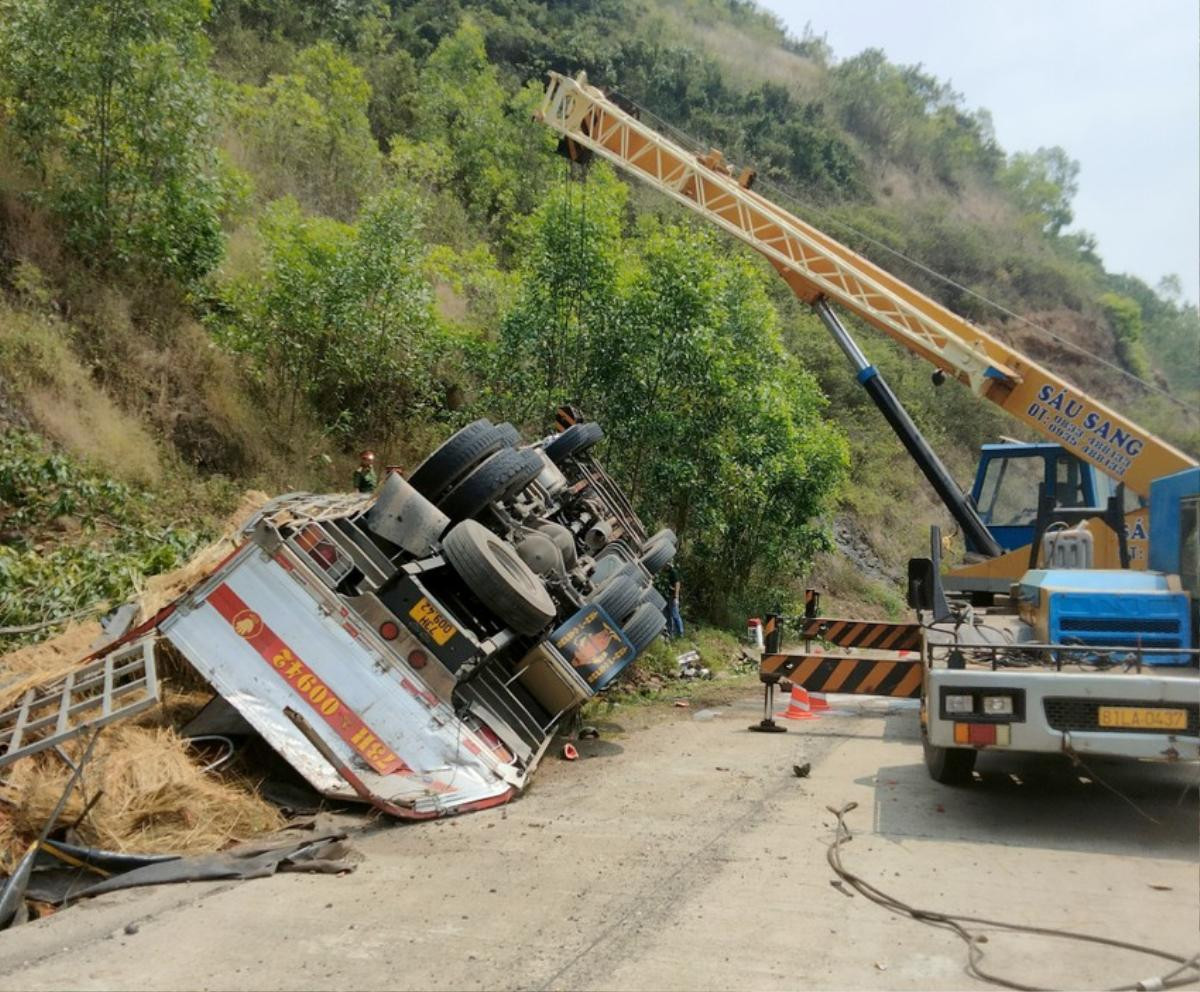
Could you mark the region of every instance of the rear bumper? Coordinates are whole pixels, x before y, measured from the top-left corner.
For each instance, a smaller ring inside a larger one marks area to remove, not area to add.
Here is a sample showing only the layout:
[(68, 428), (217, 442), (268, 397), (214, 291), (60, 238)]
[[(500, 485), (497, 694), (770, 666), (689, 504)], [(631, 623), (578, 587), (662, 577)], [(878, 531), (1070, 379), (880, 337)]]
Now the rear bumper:
[[(926, 675), (926, 714), (928, 738), (936, 746), (955, 747), (954, 731), (955, 717), (944, 713), (940, 704), (943, 692), (972, 691), (1019, 693), (1023, 698), (1023, 718), (1004, 722), (1010, 729), (1010, 743), (1005, 746), (987, 745), (988, 750), (1036, 752), (1065, 752), (1170, 761), (1200, 761), (1200, 680), (1196, 673), (1169, 675), (1150, 674), (1039, 672), (931, 669)], [(1134, 731), (1100, 728), (1094, 715), (1099, 705), (1183, 709), (1188, 713), (1188, 728), (1177, 731)]]

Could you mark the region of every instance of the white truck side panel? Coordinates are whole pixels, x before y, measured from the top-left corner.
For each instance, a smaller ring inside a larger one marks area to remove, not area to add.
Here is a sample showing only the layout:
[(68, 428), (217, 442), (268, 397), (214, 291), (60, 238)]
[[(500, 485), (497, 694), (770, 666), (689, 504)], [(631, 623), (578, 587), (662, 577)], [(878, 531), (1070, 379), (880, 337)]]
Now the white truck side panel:
[[(427, 812), (495, 799), (519, 783), (514, 769), (498, 764), (487, 746), (443, 704), (421, 690), (419, 681), (388, 665), (365, 642), (344, 630), (336, 603), (319, 604), (288, 571), (254, 545), (247, 545), (203, 590), (203, 601), (189, 609), (183, 604), (162, 626), (162, 632), (237, 710), (294, 767), (323, 795), (352, 798), (358, 797), (284, 714), (285, 706), (299, 712), (327, 744), (380, 797)], [(374, 770), (355, 747), (335, 730), (310, 699), (286, 679), (258, 649), (209, 601), (225, 585), (338, 699), (407, 767), (384, 775)]]

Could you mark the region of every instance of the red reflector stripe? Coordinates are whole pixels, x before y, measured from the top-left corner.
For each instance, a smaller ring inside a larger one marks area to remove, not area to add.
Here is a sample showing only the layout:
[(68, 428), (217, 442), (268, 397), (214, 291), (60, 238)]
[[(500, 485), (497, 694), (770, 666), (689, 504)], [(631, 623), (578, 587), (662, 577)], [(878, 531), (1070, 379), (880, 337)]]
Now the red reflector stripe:
[(377, 737), (359, 716), (347, 707), (321, 679), (262, 620), (260, 615), (250, 609), (225, 582), (209, 595), (207, 601), (291, 688), (348, 744), (379, 774), (408, 773), (410, 768)]

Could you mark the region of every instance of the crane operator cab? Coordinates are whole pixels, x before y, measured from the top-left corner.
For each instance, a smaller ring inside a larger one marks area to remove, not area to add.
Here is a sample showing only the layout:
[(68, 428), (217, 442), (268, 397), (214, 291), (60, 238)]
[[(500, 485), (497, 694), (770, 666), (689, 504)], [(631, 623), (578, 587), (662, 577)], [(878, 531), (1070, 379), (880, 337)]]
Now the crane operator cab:
[[(1100, 514), (1114, 490), (1112, 481), (1056, 443), (1005, 442), (983, 445), (972, 490), (971, 497), (980, 516), (997, 543), (1006, 551), (1027, 546), (1034, 540), (1038, 513), (1039, 486), (1062, 509), (1095, 507)], [(1126, 494), (1134, 502), (1125, 509), (1134, 509), (1136, 496)], [(968, 545), (970, 551), (982, 550)]]

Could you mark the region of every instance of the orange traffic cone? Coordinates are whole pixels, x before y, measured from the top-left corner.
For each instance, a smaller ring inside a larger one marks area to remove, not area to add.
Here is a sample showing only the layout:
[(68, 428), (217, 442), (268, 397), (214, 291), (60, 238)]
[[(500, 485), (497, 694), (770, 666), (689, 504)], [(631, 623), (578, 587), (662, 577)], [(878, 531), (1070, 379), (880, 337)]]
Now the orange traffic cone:
[(818, 714), (831, 708), (826, 699), (824, 694), (812, 693), (809, 696), (810, 709), (814, 714)]
[(811, 711), (809, 695), (806, 689), (795, 685), (791, 691), (787, 710), (776, 715), (783, 718), (798, 720), (816, 719), (816, 714)]

